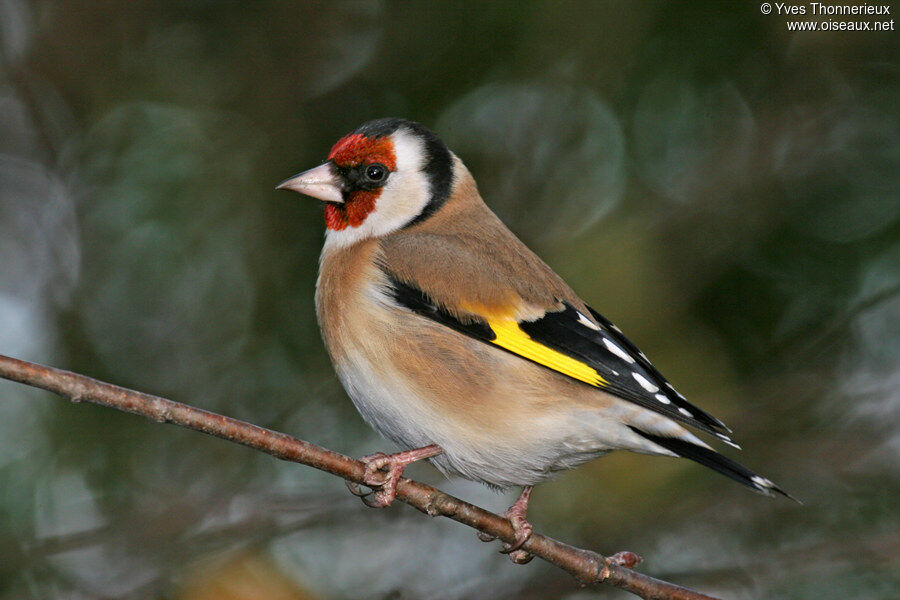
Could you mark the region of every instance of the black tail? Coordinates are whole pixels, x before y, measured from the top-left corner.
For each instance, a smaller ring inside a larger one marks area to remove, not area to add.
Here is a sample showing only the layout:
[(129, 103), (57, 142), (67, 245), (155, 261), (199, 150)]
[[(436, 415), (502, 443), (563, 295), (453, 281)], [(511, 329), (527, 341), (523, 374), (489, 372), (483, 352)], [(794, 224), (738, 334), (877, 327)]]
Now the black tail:
[(714, 451), (677, 438), (665, 437), (649, 434), (634, 427), (630, 427), (634, 432), (656, 444), (682, 457), (687, 458), (718, 472), (760, 493), (771, 496), (779, 494), (799, 503), (799, 501), (767, 479), (758, 475), (752, 471), (736, 462)]

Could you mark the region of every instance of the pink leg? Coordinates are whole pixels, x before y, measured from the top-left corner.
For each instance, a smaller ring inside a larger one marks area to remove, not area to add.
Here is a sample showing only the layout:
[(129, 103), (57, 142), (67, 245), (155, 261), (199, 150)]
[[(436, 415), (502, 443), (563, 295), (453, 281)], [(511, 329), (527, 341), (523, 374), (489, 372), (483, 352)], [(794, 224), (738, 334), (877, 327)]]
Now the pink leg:
[[(533, 532), (532, 526), (526, 519), (527, 508), (533, 486), (525, 486), (520, 496), (514, 504), (502, 515), (508, 519), (515, 533), (515, 540), (513, 544), (504, 543), (504, 548), (501, 552), (509, 555), (511, 560), (518, 564), (524, 564), (532, 560), (533, 556), (520, 548), (530, 538)], [(478, 538), (486, 542), (493, 541), (493, 537), (479, 533)]]
[(434, 444), (424, 447), (388, 455), (383, 453), (378, 453), (364, 457), (359, 460), (365, 464), (363, 483), (375, 490), (373, 499), (367, 499), (368, 493), (362, 492), (355, 482), (346, 482), (351, 492), (363, 498), (364, 503), (372, 507), (385, 507), (390, 505), (396, 497), (397, 489), (397, 484), (407, 466), (414, 462), (435, 456), (443, 452), (440, 446)]
[(530, 538), (533, 532), (532, 526), (526, 519), (527, 508), (533, 486), (525, 486), (520, 496), (517, 500), (503, 515), (507, 518), (512, 526), (515, 533), (515, 543), (511, 545), (505, 543), (503, 553), (509, 554), (511, 559), (515, 562), (523, 564), (531, 560), (531, 556), (520, 550), (521, 546)]

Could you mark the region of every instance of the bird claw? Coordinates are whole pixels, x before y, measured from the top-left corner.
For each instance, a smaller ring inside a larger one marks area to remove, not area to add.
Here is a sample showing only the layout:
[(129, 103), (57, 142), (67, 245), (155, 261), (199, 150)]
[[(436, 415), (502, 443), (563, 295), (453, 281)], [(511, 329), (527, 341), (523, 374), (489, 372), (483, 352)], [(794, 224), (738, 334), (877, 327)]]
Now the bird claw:
[[(516, 564), (526, 564), (531, 561), (535, 556), (530, 553), (520, 549), (521, 545), (525, 543), (531, 536), (531, 528), (529, 524), (527, 535), (520, 540), (517, 532), (517, 541), (513, 544), (504, 543), (504, 548), (499, 551), (502, 554), (507, 554), (512, 562)], [(478, 539), (483, 542), (491, 542), (497, 539), (495, 536), (478, 530), (477, 535)]]
[(527, 505), (530, 498), (531, 487), (526, 487), (520, 497), (503, 515), (511, 525), (514, 532), (514, 543), (504, 543), (504, 548), (499, 552), (509, 556), (512, 562), (519, 564), (527, 564), (534, 556), (520, 548), (530, 539), (533, 533), (533, 528), (526, 518)]
[(362, 483), (373, 489), (365, 493), (356, 482), (346, 481), (347, 486), (351, 493), (361, 498), (365, 505), (374, 508), (383, 508), (391, 505), (397, 494), (397, 486), (405, 469), (410, 463), (439, 454), (442, 450), (435, 445), (425, 447), (389, 455), (381, 452), (363, 457), (359, 460), (364, 464)]
[(396, 497), (396, 485), (402, 474), (405, 464), (398, 464), (394, 461), (392, 456), (380, 452), (360, 459), (365, 465), (362, 483), (372, 489), (368, 491), (363, 490), (359, 483), (351, 481), (344, 481), (348, 489), (353, 495), (361, 498), (365, 505), (374, 508), (382, 508), (390, 505)]
[(512, 526), (515, 533), (515, 542), (511, 544), (504, 542), (504, 549), (499, 552), (510, 555), (517, 551), (531, 538), (533, 531), (531, 524), (523, 517), (515, 514), (511, 515), (507, 514), (507, 518)]
[(379, 490), (370, 495), (361, 496), (362, 503), (371, 508), (383, 508), (390, 505), (394, 499), (393, 497), (387, 498)]
[[(531, 537), (533, 533), (532, 525), (526, 519), (527, 508), (530, 497), (532, 486), (526, 486), (517, 500), (502, 516), (508, 520), (514, 532), (514, 539), (512, 543), (504, 542), (503, 548), (500, 553), (507, 554), (512, 562), (516, 564), (525, 564), (531, 561), (534, 556), (521, 548)], [(498, 538), (482, 531), (477, 531), (477, 537), (483, 542), (490, 542)]]
[(373, 491), (365, 491), (355, 482), (349, 480), (345, 480), (345, 484), (350, 492), (354, 495), (362, 498), (370, 495)]

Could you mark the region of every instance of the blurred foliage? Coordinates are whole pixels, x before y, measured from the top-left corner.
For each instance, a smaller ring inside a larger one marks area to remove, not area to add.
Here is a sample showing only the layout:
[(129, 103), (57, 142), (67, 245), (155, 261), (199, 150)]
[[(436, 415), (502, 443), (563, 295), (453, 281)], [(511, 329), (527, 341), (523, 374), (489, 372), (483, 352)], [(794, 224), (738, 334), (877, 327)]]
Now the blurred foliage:
[[(608, 553), (627, 548), (647, 557), (645, 571), (732, 598), (894, 598), (899, 587), (900, 239), (897, 33), (787, 33), (782, 17), (762, 15), (755, 2), (277, 2), (0, 0), (0, 353), (50, 363), (225, 413), (356, 455), (389, 448), (363, 424), (335, 380), (319, 339), (311, 301), (323, 228), (316, 204), (273, 191), (274, 183), (321, 160), (334, 140), (367, 119), (399, 115), (431, 125), (472, 169), (489, 204), (591, 303), (620, 325), (691, 399), (729, 422), (744, 450), (742, 459), (806, 501), (803, 507), (756, 496), (693, 464), (624, 454), (596, 461), (537, 489), (531, 515), (539, 531)], [(402, 507), (368, 512), (335, 479), (222, 442), (89, 406), (71, 406), (19, 386), (0, 383), (0, 598), (620, 598), (616, 591), (577, 591), (570, 578), (539, 563), (517, 568), (454, 523), (427, 520)], [(416, 465), (411, 474), (497, 511), (510, 501), (466, 481), (444, 481), (428, 466)]]

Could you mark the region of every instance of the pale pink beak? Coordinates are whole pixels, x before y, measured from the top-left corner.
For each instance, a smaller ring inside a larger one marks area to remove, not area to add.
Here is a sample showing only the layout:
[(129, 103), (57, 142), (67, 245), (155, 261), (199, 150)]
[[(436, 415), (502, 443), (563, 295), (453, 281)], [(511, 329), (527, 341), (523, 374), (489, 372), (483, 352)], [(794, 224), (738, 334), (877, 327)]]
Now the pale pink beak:
[(275, 189), (288, 189), (326, 202), (343, 203), (342, 184), (341, 179), (333, 172), (331, 163), (326, 163), (319, 166), (289, 178), (279, 184)]

